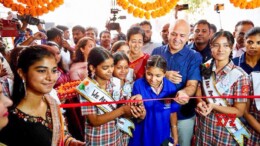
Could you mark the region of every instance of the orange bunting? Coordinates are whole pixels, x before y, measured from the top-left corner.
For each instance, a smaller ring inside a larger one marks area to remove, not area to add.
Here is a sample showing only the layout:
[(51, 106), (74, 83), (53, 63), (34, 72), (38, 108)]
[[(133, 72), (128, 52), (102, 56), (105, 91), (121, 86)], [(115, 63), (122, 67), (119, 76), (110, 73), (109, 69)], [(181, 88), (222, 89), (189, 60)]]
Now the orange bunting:
[(12, 0), (2, 0), (4, 1), (0, 1), (4, 6), (4, 7), (11, 8), (12, 11), (16, 11), (20, 14), (23, 15), (27, 14), (25, 15), (39, 16), (49, 12), (49, 11), (53, 11), (62, 4), (65, 2), (62, 0), (51, 0), (51, 3), (50, 0), (17, 0), (17, 2), (15, 2)]
[(133, 14), (134, 17), (144, 18), (149, 20), (151, 16), (153, 18), (154, 18), (163, 16), (170, 12), (170, 10), (174, 8), (179, 0), (156, 0), (153, 2), (148, 2), (144, 3), (140, 0), (117, 0), (117, 4), (120, 6), (130, 14)]
[(259, 8), (260, 6), (260, 1), (258, 0), (249, 0), (251, 1), (245, 0), (230, 0), (230, 4), (231, 3), (236, 7), (238, 7), (242, 9), (252, 9)]

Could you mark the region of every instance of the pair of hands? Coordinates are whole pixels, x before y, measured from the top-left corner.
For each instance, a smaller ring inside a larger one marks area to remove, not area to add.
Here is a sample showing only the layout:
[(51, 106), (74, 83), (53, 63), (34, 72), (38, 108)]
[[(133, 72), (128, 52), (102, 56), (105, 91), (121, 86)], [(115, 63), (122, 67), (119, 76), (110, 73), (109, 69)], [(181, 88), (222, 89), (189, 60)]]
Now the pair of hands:
[(129, 99), (132, 100), (139, 100), (141, 101), (127, 103), (127, 104), (123, 106), (126, 108), (124, 116), (125, 115), (127, 117), (132, 117), (137, 118), (141, 120), (143, 120), (144, 119), (146, 115), (146, 111), (142, 101), (140, 100), (142, 100), (142, 96), (138, 94), (138, 95), (133, 96)]
[(214, 108), (214, 104), (210, 103), (208, 104), (204, 101), (202, 101), (197, 104), (197, 108), (195, 109), (200, 115), (207, 116), (209, 113), (210, 115), (210, 113)]

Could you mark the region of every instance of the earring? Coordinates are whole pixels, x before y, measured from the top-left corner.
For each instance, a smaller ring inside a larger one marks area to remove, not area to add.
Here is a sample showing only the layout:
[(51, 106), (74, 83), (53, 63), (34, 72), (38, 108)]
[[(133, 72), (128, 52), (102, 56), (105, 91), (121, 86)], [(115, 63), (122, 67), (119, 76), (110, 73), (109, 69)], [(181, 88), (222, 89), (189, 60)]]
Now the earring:
[(23, 83), (25, 96), (26, 96), (26, 84), (25, 80), (22, 80)]
[(91, 78), (94, 79), (95, 75), (95, 73), (93, 71), (91, 74)]

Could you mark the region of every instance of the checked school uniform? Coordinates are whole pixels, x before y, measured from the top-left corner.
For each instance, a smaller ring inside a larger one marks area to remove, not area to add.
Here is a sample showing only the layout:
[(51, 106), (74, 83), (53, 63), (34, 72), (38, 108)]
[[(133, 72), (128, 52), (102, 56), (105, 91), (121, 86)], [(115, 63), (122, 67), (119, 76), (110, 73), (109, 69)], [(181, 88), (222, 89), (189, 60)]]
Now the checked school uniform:
[[(178, 111), (181, 106), (172, 100), (165, 101), (161, 101), (150, 101), (144, 102), (144, 106), (146, 110), (146, 115), (145, 119), (139, 122), (135, 121), (135, 129), (133, 132), (133, 136), (134, 137), (130, 138), (129, 146), (160, 146), (164, 141), (170, 137), (171, 130), (170, 119), (170, 114)], [(136, 80), (134, 84), (133, 91), (132, 95), (141, 94), (143, 99), (151, 99), (160, 98), (175, 97), (174, 95), (176, 92), (176, 86), (166, 78), (163, 79), (163, 83), (161, 85), (161, 90), (157, 91), (152, 88), (144, 78), (139, 78), (141, 79)]]
[[(217, 125), (217, 119), (215, 115), (217, 112), (213, 110), (212, 110), (210, 114), (206, 116), (198, 115), (196, 121), (195, 131), (196, 141), (196, 146), (208, 146), (217, 145), (217, 146), (221, 145), (230, 146), (234, 146), (239, 145), (225, 127)], [(238, 78), (229, 89), (222, 94), (224, 96), (245, 96), (249, 95), (250, 81), (250, 80), (246, 72), (239, 67), (234, 65), (234, 64), (231, 60), (224, 68), (215, 75), (214, 72), (215, 80), (217, 84), (219, 82), (234, 68), (238, 69), (243, 75)], [(225, 100), (228, 102), (228, 106), (232, 106), (235, 102), (247, 102), (247, 98), (237, 98), (233, 99), (229, 98)]]
[[(255, 130), (248, 124), (246, 125), (251, 134), (251, 135), (250, 139), (245, 139), (245, 145), (248, 146), (260, 146), (260, 134), (255, 131), (257, 130)], [(257, 110), (255, 102), (255, 100), (252, 100), (251, 102), (249, 111), (252, 116), (253, 114), (253, 116), (259, 123), (260, 119), (260, 111), (258, 110)]]
[[(124, 145), (123, 139), (122, 137), (122, 133), (119, 129), (116, 124), (117, 123), (117, 119), (115, 119), (102, 125), (95, 127), (91, 125), (87, 119), (86, 118), (85, 125), (85, 136), (86, 146), (120, 146)], [(85, 106), (81, 108), (82, 113), (83, 117), (84, 115), (93, 114), (100, 115), (104, 114), (104, 112), (96, 106)], [(107, 84), (107, 86), (106, 91), (112, 95), (113, 91), (113, 88), (115, 85), (112, 80), (116, 78), (112, 78)], [(81, 104), (83, 102), (88, 102), (85, 98), (81, 97), (80, 100)]]

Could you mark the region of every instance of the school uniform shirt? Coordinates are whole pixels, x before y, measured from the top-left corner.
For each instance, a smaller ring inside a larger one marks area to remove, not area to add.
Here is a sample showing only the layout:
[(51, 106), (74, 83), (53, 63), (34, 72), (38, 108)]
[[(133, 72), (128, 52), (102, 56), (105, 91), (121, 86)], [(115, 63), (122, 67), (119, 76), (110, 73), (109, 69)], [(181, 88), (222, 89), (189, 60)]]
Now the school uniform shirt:
[[(98, 126), (95, 127), (91, 125), (88, 119), (86, 119), (85, 124), (85, 136), (86, 146), (121, 146), (126, 145), (122, 136), (122, 132), (119, 129), (117, 125), (117, 118), (115, 119), (110, 121), (102, 125)], [(83, 106), (85, 107), (81, 107), (81, 112), (83, 116), (85, 116), (90, 114), (101, 115), (106, 113), (96, 106)], [(117, 83), (121, 81), (117, 78), (113, 77), (108, 83), (106, 89), (107, 93), (108, 93), (113, 96), (113, 90), (116, 85), (115, 83)], [(82, 103), (87, 102), (91, 102), (81, 96), (80, 98), (80, 102)], [(121, 98), (116, 100), (119, 100), (124, 97), (119, 97)]]
[[(257, 132), (256, 131), (251, 125), (247, 124), (246, 125), (246, 126), (250, 132), (251, 133), (251, 137), (248, 139), (244, 138), (244, 145), (252, 146), (256, 146), (260, 144), (260, 134)], [(260, 121), (260, 111), (258, 110), (257, 110), (255, 101), (254, 99), (252, 100), (251, 98), (250, 103), (249, 113), (258, 121)]]
[[(196, 142), (195, 146), (210, 146), (214, 145), (229, 146), (234, 146), (239, 145), (225, 127), (221, 126), (219, 126), (216, 124), (218, 120), (217, 119), (215, 115), (219, 112), (213, 110), (209, 115), (205, 116), (197, 116), (195, 130)], [(215, 76), (215, 78), (216, 84), (222, 81), (227, 75), (229, 73), (235, 68), (239, 70), (243, 75), (237, 79), (229, 89), (224, 92), (221, 96), (249, 96), (250, 81), (245, 71), (239, 67), (234, 65), (235, 64), (231, 61), (224, 67)], [(235, 102), (240, 103), (246, 103), (248, 99), (244, 98), (228, 98), (226, 99), (228, 106), (233, 106)]]
[[(179, 104), (178, 104), (172, 100), (164, 100), (166, 101), (160, 100), (156, 100), (158, 101), (150, 101), (144, 102), (144, 106), (146, 110), (146, 115), (145, 119), (139, 122), (135, 121), (135, 129), (133, 132), (133, 137), (130, 139), (129, 146), (160, 146), (163, 142), (165, 140), (170, 137), (171, 128), (170, 121), (170, 114), (175, 112), (179, 110)], [(159, 99), (169, 97), (174, 97), (174, 96), (176, 92), (176, 86), (172, 82), (165, 78), (163, 80), (163, 85), (160, 93), (157, 95), (145, 79), (146, 78), (141, 78), (135, 81), (132, 94), (134, 95), (139, 94), (141, 94), (143, 99), (154, 99), (158, 98)]]
[[(170, 51), (169, 45), (165, 45), (154, 49), (152, 55), (159, 55), (163, 57), (166, 60), (167, 64), (167, 70), (169, 71), (173, 70), (174, 71), (179, 71), (179, 73), (182, 77), (182, 81), (178, 84), (176, 84), (177, 90), (178, 91), (182, 89), (186, 86), (186, 82), (189, 80), (194, 80), (201, 81), (200, 69), (199, 67), (202, 62), (202, 58), (200, 54), (194, 50), (189, 48), (186, 46), (178, 52), (174, 54), (173, 55)], [(178, 115), (178, 120), (183, 120), (188, 119), (194, 116), (195, 115), (195, 111), (196, 103), (195, 99), (191, 99), (187, 104), (183, 105), (177, 115)]]
[(239, 66), (246, 72), (248, 73), (246, 74), (249, 74), (254, 71), (260, 71), (260, 60), (258, 60), (257, 64), (252, 68), (251, 66), (246, 63), (246, 53), (243, 54), (239, 57), (234, 58), (233, 61), (235, 65)]

